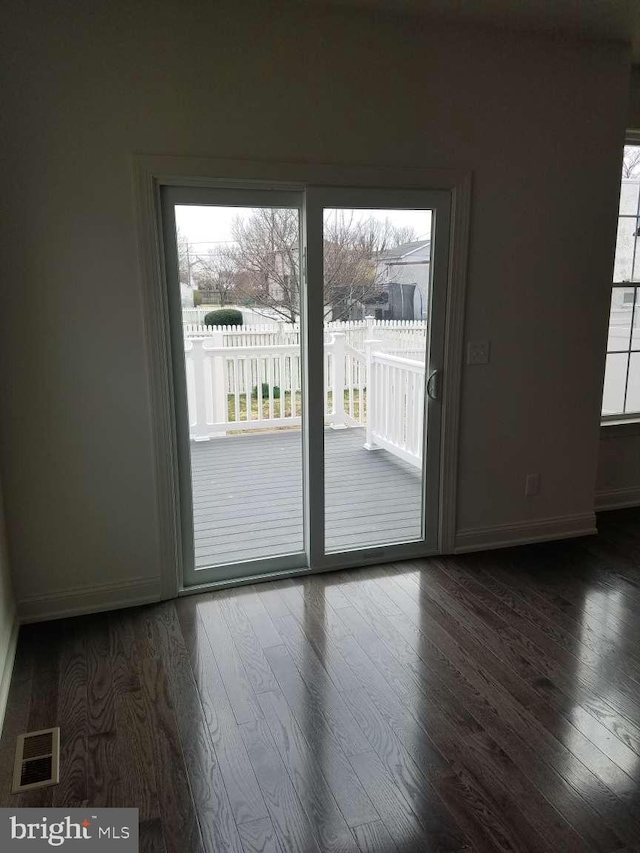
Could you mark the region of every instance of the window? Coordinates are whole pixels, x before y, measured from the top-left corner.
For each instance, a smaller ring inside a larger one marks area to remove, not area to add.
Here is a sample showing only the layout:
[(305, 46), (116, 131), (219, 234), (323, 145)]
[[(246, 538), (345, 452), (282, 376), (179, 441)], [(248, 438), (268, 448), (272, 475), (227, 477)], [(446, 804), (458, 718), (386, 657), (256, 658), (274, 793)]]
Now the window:
[(640, 418), (640, 175), (640, 143), (626, 145), (624, 151), (618, 224), (610, 316), (602, 410), (603, 419), (622, 418)]

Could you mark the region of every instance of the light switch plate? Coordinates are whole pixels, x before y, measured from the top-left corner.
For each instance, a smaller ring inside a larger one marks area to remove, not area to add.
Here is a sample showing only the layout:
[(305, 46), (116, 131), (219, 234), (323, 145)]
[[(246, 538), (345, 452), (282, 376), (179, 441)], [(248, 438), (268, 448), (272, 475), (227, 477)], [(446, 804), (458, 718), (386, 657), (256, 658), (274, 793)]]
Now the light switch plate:
[(467, 344), (467, 365), (477, 365), (489, 363), (490, 345), (490, 341), (474, 341)]

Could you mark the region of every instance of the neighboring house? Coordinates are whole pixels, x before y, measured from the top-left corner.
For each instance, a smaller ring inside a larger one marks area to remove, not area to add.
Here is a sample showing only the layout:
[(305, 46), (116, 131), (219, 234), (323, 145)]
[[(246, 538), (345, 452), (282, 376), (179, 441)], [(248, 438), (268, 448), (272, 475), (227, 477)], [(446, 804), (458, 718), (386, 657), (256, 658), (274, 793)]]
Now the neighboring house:
[(194, 289), (192, 286), (180, 283), (181, 306), (184, 308), (194, 308)]
[(276, 250), (273, 254), (272, 263), (272, 269), (273, 273), (269, 275), (265, 274), (265, 278), (263, 286), (264, 295), (275, 303), (287, 302), (291, 297), (291, 293), (285, 294), (285, 287), (288, 291), (298, 274), (298, 252), (296, 248), (292, 248), (292, 252), (296, 268), (292, 269), (290, 255), (280, 250)]
[(431, 240), (421, 240), (402, 244), (380, 254), (377, 260), (376, 279), (388, 297), (384, 303), (375, 306), (375, 315), (381, 319), (409, 320), (427, 318), (428, 304)]

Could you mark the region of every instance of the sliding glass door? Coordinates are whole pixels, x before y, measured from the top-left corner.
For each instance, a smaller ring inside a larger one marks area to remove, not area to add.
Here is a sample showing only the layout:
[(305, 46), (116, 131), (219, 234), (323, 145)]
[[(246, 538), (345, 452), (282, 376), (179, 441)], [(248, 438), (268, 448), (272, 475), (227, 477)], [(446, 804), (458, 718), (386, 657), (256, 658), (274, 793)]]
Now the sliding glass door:
[(301, 193), (166, 188), (163, 203), (175, 389), (177, 434), (180, 459), (182, 535), (186, 584), (204, 583), (283, 569), (306, 567), (303, 484), (303, 370), (300, 323)]
[(308, 260), (309, 296), (309, 325), (317, 331), (309, 352), (309, 365), (322, 364), (322, 370), (310, 373), (310, 392), (324, 401), (309, 427), (319, 457), (315, 475), (315, 512), (311, 516), (311, 537), (316, 563), (329, 567), (429, 553), (437, 551), (440, 438), (440, 391), (442, 374), (450, 208), (449, 194), (411, 190), (320, 188), (307, 191), (305, 213), (313, 231)]
[(444, 192), (317, 188), (280, 189), (164, 187), (162, 205), (180, 478), (180, 505), (185, 586), (277, 573), (321, 569), (436, 552), (438, 537), (440, 388), (448, 250), (449, 194)]

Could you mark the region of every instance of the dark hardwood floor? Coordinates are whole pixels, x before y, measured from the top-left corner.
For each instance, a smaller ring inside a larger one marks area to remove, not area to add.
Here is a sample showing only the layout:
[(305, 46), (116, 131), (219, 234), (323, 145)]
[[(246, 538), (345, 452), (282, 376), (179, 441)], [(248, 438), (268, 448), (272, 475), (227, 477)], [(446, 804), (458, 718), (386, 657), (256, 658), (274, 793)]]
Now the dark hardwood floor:
[[(237, 853), (444, 851), (640, 851), (640, 509), (601, 514), (596, 538), (339, 572), (190, 597), (159, 605), (23, 627), (0, 750), (0, 806), (137, 806), (140, 811), (142, 851)], [(53, 725), (62, 726), (61, 785), (12, 798), (9, 792), (15, 735)]]

